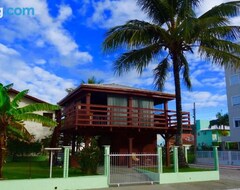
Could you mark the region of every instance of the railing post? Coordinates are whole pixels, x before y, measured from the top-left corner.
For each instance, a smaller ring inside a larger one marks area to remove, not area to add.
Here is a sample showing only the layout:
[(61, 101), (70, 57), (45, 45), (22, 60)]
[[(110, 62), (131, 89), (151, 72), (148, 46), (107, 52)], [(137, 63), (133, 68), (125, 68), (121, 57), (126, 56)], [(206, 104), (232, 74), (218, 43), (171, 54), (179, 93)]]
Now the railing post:
[(219, 171), (219, 164), (218, 151), (218, 146), (213, 146), (214, 161), (214, 169), (217, 171)]
[(174, 156), (174, 172), (177, 173), (179, 172), (178, 158), (178, 146), (174, 146), (173, 152)]
[(63, 146), (64, 150), (64, 156), (63, 171), (63, 178), (68, 178), (69, 168), (69, 152), (71, 151), (69, 151), (71, 147), (69, 146)]
[(108, 181), (108, 185), (110, 181), (110, 145), (104, 145), (104, 175), (107, 176)]

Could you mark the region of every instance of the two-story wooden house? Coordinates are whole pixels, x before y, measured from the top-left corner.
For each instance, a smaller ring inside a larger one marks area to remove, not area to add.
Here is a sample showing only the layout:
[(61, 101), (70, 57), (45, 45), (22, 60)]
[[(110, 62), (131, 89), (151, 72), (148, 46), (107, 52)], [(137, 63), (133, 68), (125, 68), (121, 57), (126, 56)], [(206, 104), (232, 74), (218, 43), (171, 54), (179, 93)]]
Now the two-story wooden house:
[[(140, 89), (114, 84), (82, 84), (75, 90), (60, 101), (59, 104), (62, 108), (62, 120), (60, 128), (64, 135), (71, 136), (72, 148), (75, 149), (75, 142), (76, 136), (90, 137), (93, 136), (99, 136), (99, 141), (101, 145), (111, 145), (111, 151), (121, 153), (143, 152), (148, 153), (156, 151), (156, 145), (157, 134), (161, 134), (168, 143), (169, 138), (176, 134), (176, 112), (168, 109), (168, 102), (175, 99), (175, 95), (154, 91)], [(190, 131), (190, 116), (188, 112), (183, 112), (183, 123), (184, 131)]]

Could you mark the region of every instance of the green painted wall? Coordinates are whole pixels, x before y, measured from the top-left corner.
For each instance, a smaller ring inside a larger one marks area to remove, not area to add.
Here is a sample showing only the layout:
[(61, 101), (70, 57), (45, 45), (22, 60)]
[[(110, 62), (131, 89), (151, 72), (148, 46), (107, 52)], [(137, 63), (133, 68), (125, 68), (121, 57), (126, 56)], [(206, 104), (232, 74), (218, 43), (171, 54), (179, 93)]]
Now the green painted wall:
[(182, 172), (176, 173), (161, 173), (160, 176), (160, 184), (180, 183), (189, 182), (209, 181), (214, 180), (219, 180), (219, 171), (208, 171), (204, 172), (188, 172), (180, 173)]
[(198, 120), (196, 121), (197, 131), (197, 145), (199, 149), (201, 149), (203, 144), (204, 145), (209, 147), (213, 146), (213, 142), (222, 142), (222, 133), (225, 133), (226, 136), (229, 136), (230, 134), (231, 133), (227, 130), (224, 132), (220, 129), (209, 129), (209, 124), (211, 123), (207, 120)]
[(98, 175), (100, 176), (85, 176), (77, 177), (65, 178), (39, 179), (19, 180), (6, 180), (0, 181), (0, 190), (68, 190), (87, 189), (104, 188), (108, 187), (107, 178), (107, 176), (102, 176)]
[(200, 149), (202, 145), (207, 145), (205, 146), (211, 147), (212, 145), (212, 130), (201, 130), (203, 131), (198, 131), (197, 134), (197, 144)]

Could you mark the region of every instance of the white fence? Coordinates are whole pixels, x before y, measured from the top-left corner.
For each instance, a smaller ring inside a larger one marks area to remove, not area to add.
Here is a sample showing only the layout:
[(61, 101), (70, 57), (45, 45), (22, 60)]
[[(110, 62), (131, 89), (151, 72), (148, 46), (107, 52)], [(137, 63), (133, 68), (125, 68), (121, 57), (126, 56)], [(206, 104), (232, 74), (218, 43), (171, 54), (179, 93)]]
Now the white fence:
[[(219, 160), (219, 164), (222, 165), (240, 165), (240, 151), (220, 151), (218, 152)], [(213, 164), (214, 162), (214, 156), (212, 151), (197, 151), (197, 163), (201, 164)]]
[(132, 184), (149, 183), (153, 184), (151, 183), (159, 182), (159, 174), (158, 169), (157, 154), (110, 154), (110, 175), (109, 184), (112, 185)]

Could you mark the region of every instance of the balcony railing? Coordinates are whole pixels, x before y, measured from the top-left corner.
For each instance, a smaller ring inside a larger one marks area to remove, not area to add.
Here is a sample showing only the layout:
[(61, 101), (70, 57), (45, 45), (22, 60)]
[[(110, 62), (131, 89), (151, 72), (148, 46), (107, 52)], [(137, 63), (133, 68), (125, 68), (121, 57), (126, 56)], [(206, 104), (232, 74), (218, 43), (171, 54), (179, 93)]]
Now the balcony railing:
[[(84, 126), (105, 127), (119, 127), (156, 128), (169, 128), (176, 127), (177, 123), (176, 112), (171, 110), (152, 109), (131, 107), (121, 106), (97, 105), (76, 104), (68, 107), (64, 109), (63, 113), (65, 117), (63, 125), (64, 128), (71, 127), (81, 126), (86, 127)], [(184, 128), (190, 128), (190, 116), (189, 112), (182, 112), (182, 123)]]

